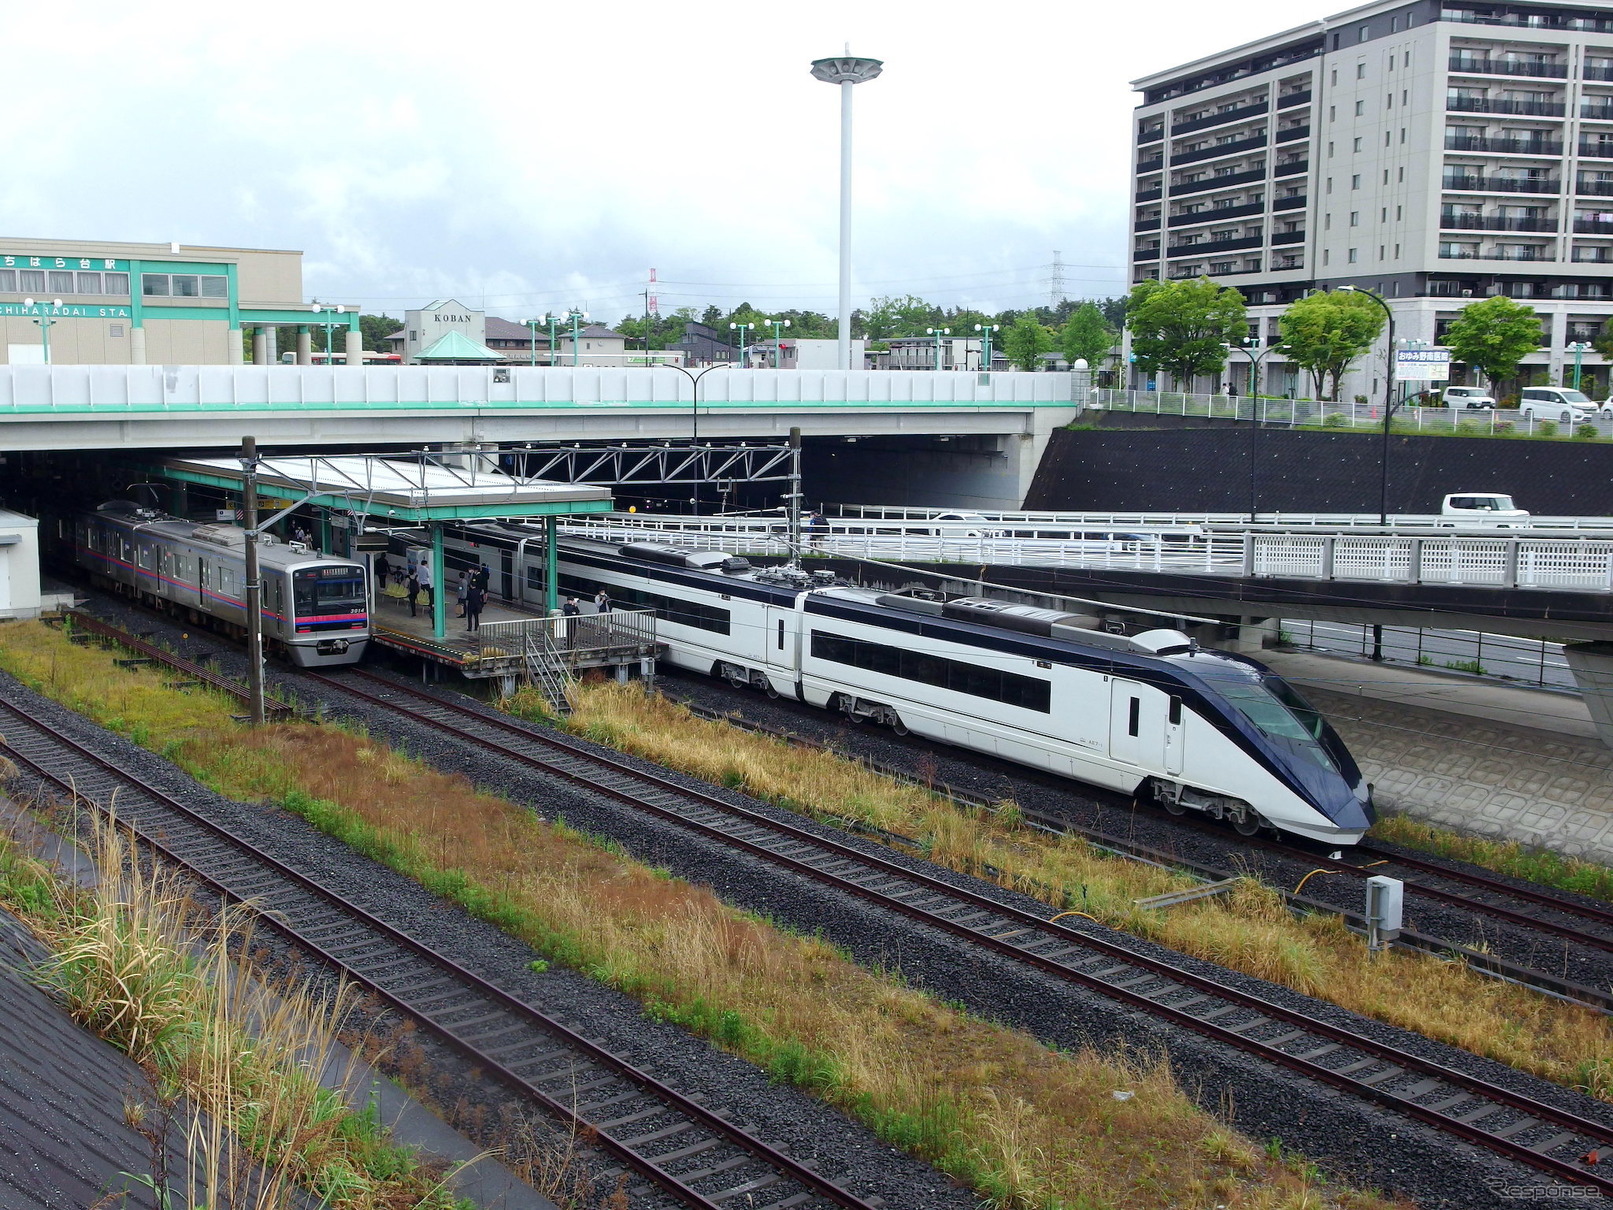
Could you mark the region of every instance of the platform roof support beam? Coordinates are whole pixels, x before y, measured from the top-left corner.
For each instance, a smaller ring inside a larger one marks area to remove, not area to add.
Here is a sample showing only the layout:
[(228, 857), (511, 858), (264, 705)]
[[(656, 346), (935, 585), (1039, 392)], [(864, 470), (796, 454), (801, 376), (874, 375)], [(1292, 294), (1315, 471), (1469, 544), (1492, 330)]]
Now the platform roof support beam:
[(559, 607), (558, 580), (558, 519), (551, 515), (544, 518), (546, 543), (545, 598), (545, 613), (553, 614)]
[(442, 526), (432, 522), (428, 527), (431, 543), (431, 570), (432, 578), (431, 601), (433, 637), (440, 641), (446, 636), (446, 619), (445, 604), (446, 596), (444, 576), (445, 571)]

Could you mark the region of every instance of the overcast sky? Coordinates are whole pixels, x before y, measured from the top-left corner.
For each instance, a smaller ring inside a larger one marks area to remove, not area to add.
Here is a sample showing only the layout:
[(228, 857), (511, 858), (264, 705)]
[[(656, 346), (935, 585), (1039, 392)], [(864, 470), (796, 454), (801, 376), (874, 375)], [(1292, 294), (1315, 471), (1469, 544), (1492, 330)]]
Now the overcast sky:
[(6, 5), (0, 15), (8, 72), (8, 170), (0, 179), (0, 214), (10, 235), (302, 249), (307, 295), (393, 313), (443, 295), (516, 319), (578, 304), (609, 322), (640, 311), (649, 267), (659, 270), (661, 310), (711, 303), (835, 310), (839, 90), (810, 78), (810, 60), (851, 50), (886, 61), (883, 76), (856, 89), (854, 306), (875, 295), (914, 293), (938, 302), (995, 310), (1046, 301), (1056, 249), (1071, 298), (1124, 290), (1130, 79), (1350, 7), (1269, 0), (1049, 4), (815, 3), (806, 6), (609, 3), (240, 5), (91, 2)]

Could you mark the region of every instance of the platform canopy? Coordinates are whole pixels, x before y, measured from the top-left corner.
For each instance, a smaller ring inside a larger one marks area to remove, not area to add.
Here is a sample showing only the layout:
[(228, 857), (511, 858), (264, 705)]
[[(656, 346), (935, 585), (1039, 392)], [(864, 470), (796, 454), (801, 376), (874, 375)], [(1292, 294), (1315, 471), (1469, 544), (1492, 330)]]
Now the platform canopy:
[[(258, 491), (264, 496), (339, 510), (397, 525), (453, 520), (548, 517), (607, 512), (613, 508), (612, 492), (607, 487), (515, 476), (496, 469), (495, 453), (427, 453), (411, 455), (272, 456), (260, 458), (257, 468)], [(151, 469), (163, 478), (240, 492), (246, 474), (239, 458), (194, 459), (166, 458)]]

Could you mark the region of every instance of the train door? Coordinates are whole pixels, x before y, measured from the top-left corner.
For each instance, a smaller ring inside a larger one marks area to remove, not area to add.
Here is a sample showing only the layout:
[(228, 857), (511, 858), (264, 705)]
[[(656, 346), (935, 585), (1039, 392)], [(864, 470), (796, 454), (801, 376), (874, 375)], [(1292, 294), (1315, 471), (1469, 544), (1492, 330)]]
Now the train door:
[(1110, 736), (1110, 754), (1113, 759), (1148, 769), (1160, 769), (1164, 766), (1166, 715), (1159, 693), (1145, 686), (1116, 678), (1111, 683)]
[(499, 594), (504, 600), (515, 600), (517, 596), (517, 589), (515, 573), (515, 554), (513, 550), (503, 549), (501, 553), (501, 568), (502, 588)]
[(1185, 732), (1184, 723), (1184, 706), (1180, 697), (1172, 696), (1167, 701), (1164, 734), (1164, 772), (1177, 777), (1181, 774), (1185, 758), (1184, 749)]
[(799, 676), (800, 658), (799, 644), (800, 638), (799, 615), (794, 608), (769, 605), (765, 608), (766, 626), (766, 641), (764, 657), (775, 686), (781, 691), (792, 690)]

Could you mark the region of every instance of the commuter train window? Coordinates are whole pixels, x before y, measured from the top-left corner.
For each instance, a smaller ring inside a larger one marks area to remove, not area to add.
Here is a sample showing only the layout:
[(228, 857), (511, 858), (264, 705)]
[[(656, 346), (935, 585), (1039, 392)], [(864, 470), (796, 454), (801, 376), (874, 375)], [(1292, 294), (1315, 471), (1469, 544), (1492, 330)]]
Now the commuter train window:
[(811, 635), (811, 654), (815, 658), (875, 672), (1044, 713), (1050, 713), (1050, 682), (1035, 678), (925, 653), (814, 630)]
[(564, 574), (559, 581), (562, 592), (581, 597), (591, 597), (601, 586), (607, 590), (616, 608), (636, 608), (653, 610), (659, 620), (684, 625), (725, 635), (730, 633), (731, 615), (727, 609), (672, 597), (630, 586), (603, 584), (579, 577)]
[(1128, 721), (1128, 735), (1137, 738), (1140, 734), (1140, 699), (1132, 696), (1129, 700)]

